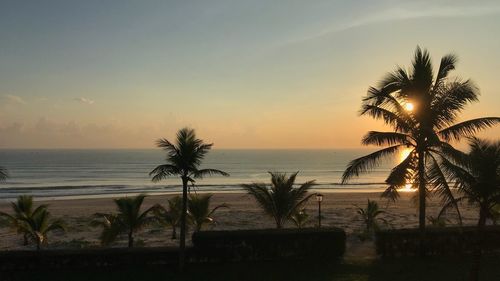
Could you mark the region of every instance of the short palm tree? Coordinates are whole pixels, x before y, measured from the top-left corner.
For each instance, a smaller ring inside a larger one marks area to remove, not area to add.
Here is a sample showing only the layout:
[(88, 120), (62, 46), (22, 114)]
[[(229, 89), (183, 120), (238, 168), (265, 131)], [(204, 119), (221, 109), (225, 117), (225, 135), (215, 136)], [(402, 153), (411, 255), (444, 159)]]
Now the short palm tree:
[(357, 212), (361, 217), (365, 225), (365, 230), (366, 234), (371, 235), (375, 231), (379, 229), (379, 226), (378, 221), (385, 221), (377, 216), (381, 215), (385, 212), (381, 210), (380, 209), (377, 202), (376, 201), (372, 201), (368, 199), (366, 208), (364, 208), (357, 206)]
[(154, 211), (159, 223), (164, 226), (172, 228), (172, 232), (171, 239), (177, 239), (177, 231), (176, 231), (180, 224), (180, 221), (182, 209), (182, 199), (179, 195), (168, 199), (168, 207), (167, 209), (160, 205), (157, 205), (157, 207)]
[(8, 225), (17, 230), (18, 234), (23, 234), (23, 245), (28, 245), (28, 234), (23, 232), (23, 228), (20, 227), (20, 223), (25, 219), (32, 217), (34, 212), (39, 212), (39, 209), (46, 209), (48, 206), (43, 204), (39, 206), (33, 211), (33, 197), (26, 195), (22, 195), (18, 197), (16, 202), (11, 202), (11, 206), (13, 211), (13, 215), (8, 214), (0, 211), (0, 217), (2, 217), (6, 220)]
[(298, 172), (294, 173), (288, 177), (286, 173), (270, 172), (271, 178), (271, 186), (261, 183), (243, 184), (242, 187), (246, 190), (248, 194), (252, 195), (257, 202), (261, 207), (265, 213), (274, 218), (277, 228), (283, 228), (287, 220), (289, 220), (294, 213), (301, 209), (310, 197), (315, 194), (307, 194), (310, 188), (314, 185), (315, 181), (309, 181), (303, 184), (298, 187), (294, 187), (296, 177)]
[(150, 172), (153, 182), (158, 182), (169, 177), (176, 176), (180, 177), (182, 181), (182, 207), (180, 227), (180, 246), (179, 265), (181, 271), (184, 267), (185, 253), (186, 227), (187, 204), (188, 196), (188, 183), (194, 183), (196, 178), (201, 178), (205, 176), (216, 175), (229, 176), (229, 174), (216, 169), (201, 169), (200, 166), (202, 161), (213, 145), (204, 143), (203, 140), (197, 138), (194, 130), (189, 128), (183, 128), (177, 132), (176, 144), (172, 143), (166, 139), (161, 139), (157, 141), (157, 146), (165, 150), (167, 154), (166, 163), (158, 166)]
[(428, 52), (417, 47), (410, 72), (399, 67), (382, 80), (377, 88), (371, 87), (363, 101), (360, 114), (383, 120), (385, 124), (391, 126), (393, 130), (387, 132), (369, 131), (362, 141), (364, 145), (388, 146), (370, 154), (351, 161), (342, 176), (342, 183), (347, 183), (350, 179), (375, 167), (385, 158), (394, 155), (404, 149), (410, 149), (408, 156), (392, 170), (386, 180), (388, 187), (382, 195), (395, 201), (398, 197), (398, 189), (409, 183), (416, 184), (418, 193), (419, 225), (421, 236), (421, 243), (423, 243), (426, 218), (426, 198), (428, 194), (428, 188), (437, 191), (444, 202), (452, 202), (454, 198), (445, 176), (439, 166), (455, 149), (447, 142), (471, 136), (480, 130), (494, 125), (500, 122), (500, 117), (484, 117), (454, 124), (466, 104), (478, 101), (478, 90), (472, 81), (449, 77), (450, 71), (454, 70), (458, 58), (453, 55), (447, 55), (442, 58), (437, 74), (434, 74), (430, 56)]
[(201, 231), (204, 224), (209, 223), (211, 224), (216, 222), (212, 216), (218, 208), (228, 208), (228, 204), (221, 204), (217, 206), (210, 210), (210, 201), (212, 197), (212, 194), (206, 194), (204, 195), (191, 195), (188, 202), (188, 216), (194, 227), (195, 231)]
[[(480, 239), (479, 244), (476, 250), (476, 257), (471, 276), (471, 280), (478, 280), (479, 268), (481, 253), (481, 241), (482, 233), (488, 218), (495, 220), (495, 209), (500, 203), (500, 141), (492, 142), (476, 138), (471, 138), (469, 143), (470, 149), (470, 153), (454, 153), (453, 162), (450, 161), (444, 162), (444, 168), (451, 181), (456, 182), (456, 186), (460, 193), (460, 197), (456, 198), (455, 202), (466, 201), (471, 204), (477, 206), (479, 210), (478, 229)], [(449, 204), (442, 209), (446, 209), (451, 204)]]
[(8, 172), (5, 168), (1, 167), (0, 168), (0, 182), (3, 182), (4, 181), (9, 177)]
[(157, 219), (149, 214), (157, 207), (154, 206), (141, 213), (140, 210), (145, 197), (145, 195), (137, 195), (139, 196), (115, 199), (114, 201), (117, 207), (118, 213), (116, 214), (108, 214), (98, 213), (94, 215), (94, 219), (90, 224), (95, 227), (99, 226), (104, 228), (100, 237), (101, 243), (105, 245), (109, 244), (115, 241), (118, 236), (123, 233), (126, 233), (128, 237), (128, 247), (131, 248), (134, 244), (134, 233), (140, 230), (149, 224), (153, 223)]
[(303, 209), (299, 210), (293, 214), (292, 213), (291, 219), (295, 226), (300, 229), (301, 228), (305, 227), (309, 219), (309, 215), (306, 211), (304, 207)]
[(41, 245), (46, 245), (48, 242), (48, 233), (57, 230), (65, 231), (65, 226), (63, 220), (51, 220), (49, 211), (45, 208), (38, 208), (28, 217), (24, 217), (19, 220), (18, 226), (24, 234), (26, 232), (27, 237), (33, 241), (36, 245), (37, 252), (41, 249)]

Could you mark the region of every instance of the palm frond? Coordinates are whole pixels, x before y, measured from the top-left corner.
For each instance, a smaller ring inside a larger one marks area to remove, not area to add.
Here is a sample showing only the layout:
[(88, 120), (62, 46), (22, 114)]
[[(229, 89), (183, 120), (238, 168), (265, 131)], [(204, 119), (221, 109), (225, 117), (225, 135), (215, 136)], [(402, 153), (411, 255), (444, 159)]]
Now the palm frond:
[(398, 144), (405, 145), (409, 145), (413, 146), (414, 145), (412, 141), (414, 139), (410, 135), (394, 132), (386, 132), (370, 131), (362, 138), (362, 145), (375, 145), (379, 146), (388, 145), (394, 145)]
[(223, 171), (216, 169), (203, 169), (199, 170), (193, 171), (193, 177), (196, 178), (202, 178), (206, 176), (220, 175), (223, 176), (227, 177), (230, 176), (229, 174)]
[(462, 137), (468, 137), (472, 136), (480, 130), (491, 127), (499, 123), (500, 123), (500, 117), (485, 117), (483, 118), (479, 118), (466, 121), (453, 125), (447, 128), (442, 130), (438, 133), (444, 140), (449, 141), (453, 139), (458, 140)]
[(435, 83), (438, 84), (442, 83), (445, 78), (447, 77), (449, 72), (455, 69), (455, 64), (457, 63), (458, 59), (457, 55), (452, 54), (448, 54), (448, 55), (443, 56), (441, 60)]
[(342, 176), (341, 184), (346, 184), (352, 177), (359, 176), (359, 174), (363, 173), (373, 168), (378, 165), (381, 160), (388, 156), (390, 156), (397, 152), (402, 146), (400, 145), (394, 145), (396, 146), (391, 146), (380, 150), (365, 156), (352, 160), (348, 165)]

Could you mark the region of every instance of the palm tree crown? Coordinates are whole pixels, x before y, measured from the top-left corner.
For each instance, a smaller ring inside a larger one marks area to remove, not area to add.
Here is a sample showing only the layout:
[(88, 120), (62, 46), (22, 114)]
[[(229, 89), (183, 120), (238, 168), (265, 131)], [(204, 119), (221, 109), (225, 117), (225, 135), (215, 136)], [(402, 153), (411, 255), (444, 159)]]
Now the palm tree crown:
[(366, 134), (361, 142), (366, 145), (388, 146), (370, 154), (351, 161), (342, 176), (342, 183), (346, 183), (352, 178), (377, 166), (384, 158), (394, 155), (404, 149), (409, 149), (410, 153), (403, 161), (393, 168), (386, 180), (388, 187), (382, 195), (393, 200), (398, 198), (398, 189), (409, 183), (415, 184), (418, 188), (419, 214), (419, 222), (421, 230), (425, 228), (425, 200), (427, 196), (428, 187), (438, 193), (444, 202), (449, 202), (453, 200), (453, 195), (440, 166), (447, 156), (456, 150), (447, 142), (471, 136), (479, 130), (489, 127), (500, 122), (500, 117), (492, 117), (480, 118), (454, 124), (459, 114), (468, 103), (477, 101), (479, 92), (477, 88), (472, 81), (449, 77), (450, 71), (454, 70), (458, 58), (453, 55), (447, 55), (442, 58), (437, 74), (434, 74), (430, 56), (428, 52), (417, 47), (410, 72), (400, 67), (393, 72), (386, 75), (377, 88), (371, 87), (363, 101), (360, 114), (370, 116), (375, 119), (382, 119), (384, 123), (392, 127), (393, 131), (385, 132), (371, 131)]
[(188, 202), (188, 209), (189, 217), (194, 226), (195, 231), (200, 231), (204, 224), (209, 223), (214, 223), (215, 221), (212, 216), (218, 208), (228, 208), (228, 204), (222, 204), (218, 205), (212, 209), (210, 209), (210, 202), (213, 194), (206, 194), (204, 195), (191, 195)]
[(163, 149), (167, 152), (166, 164), (160, 165), (150, 172), (153, 182), (158, 182), (171, 176), (180, 176), (187, 179), (189, 182), (193, 183), (196, 178), (201, 178), (208, 175), (217, 175), (229, 176), (229, 174), (216, 169), (200, 169), (199, 167), (202, 161), (214, 144), (205, 144), (202, 140), (197, 138), (194, 130), (189, 128), (182, 128), (177, 134), (176, 144), (171, 143), (166, 139), (159, 139), (157, 142), (157, 146)]
[[(500, 141), (492, 142), (477, 138), (471, 138), (469, 143), (471, 151), (467, 154), (463, 153), (456, 153), (453, 158), (453, 162), (449, 161), (444, 163), (444, 170), (449, 177), (451, 181), (455, 182), (460, 194), (456, 201), (457, 202), (466, 200), (471, 204), (479, 206), (480, 214), (478, 225), (484, 225), (487, 218), (494, 219), (496, 206), (500, 203)], [(448, 205), (443, 210), (450, 206)]]
[(0, 217), (4, 218), (11, 227), (17, 230), (18, 233), (22, 233), (24, 240), (23, 244), (26, 245), (28, 244), (28, 234), (24, 233), (23, 228), (20, 227), (20, 225), (23, 221), (32, 217), (34, 213), (38, 213), (42, 209), (46, 209), (47, 205), (43, 204), (39, 206), (33, 211), (33, 197), (26, 195), (22, 195), (18, 197), (16, 202), (11, 202), (11, 206), (13, 211), (13, 215), (7, 214), (9, 213), (0, 212)]
[(315, 181), (309, 181), (296, 188), (294, 186), (296, 177), (298, 172), (294, 173), (288, 177), (286, 173), (277, 173), (269, 172), (271, 176), (271, 186), (269, 187), (264, 183), (243, 184), (242, 186), (248, 193), (254, 197), (257, 202), (262, 208), (264, 212), (274, 218), (277, 228), (282, 228), (287, 220), (291, 219), (291, 216), (298, 211), (313, 194), (308, 195), (307, 193), (310, 188), (314, 185)]
[(58, 230), (65, 231), (65, 223), (61, 220), (50, 220), (50, 215), (49, 211), (45, 208), (38, 208), (30, 215), (32, 216), (20, 218), (18, 226), (22, 231), (22, 232), (27, 234), (28, 238), (35, 242), (37, 250), (40, 250), (41, 246), (48, 243), (48, 233), (52, 231)]
[(172, 232), (171, 239), (177, 239), (177, 234), (176, 230), (180, 223), (181, 216), (182, 210), (182, 199), (180, 196), (176, 196), (168, 200), (168, 207), (166, 208), (158, 204), (154, 211), (155, 215), (158, 219), (158, 221), (161, 225), (172, 228)]
[(114, 201), (117, 207), (118, 213), (116, 214), (103, 214), (101, 213), (95, 214), (95, 219), (92, 223), (93, 226), (100, 226), (104, 228), (100, 238), (102, 243), (106, 245), (116, 240), (117, 236), (122, 233), (127, 233), (128, 237), (128, 247), (133, 247), (134, 241), (133, 234), (147, 225), (157, 220), (148, 214), (154, 210), (156, 206), (151, 207), (141, 213), (140, 211), (145, 195), (137, 195), (139, 196), (115, 199)]

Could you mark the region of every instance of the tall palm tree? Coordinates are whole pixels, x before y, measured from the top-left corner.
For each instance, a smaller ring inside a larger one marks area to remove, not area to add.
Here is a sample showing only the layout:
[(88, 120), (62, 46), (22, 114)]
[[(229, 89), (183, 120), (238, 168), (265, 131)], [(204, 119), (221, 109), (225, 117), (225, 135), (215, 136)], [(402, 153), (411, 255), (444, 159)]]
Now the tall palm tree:
[(182, 184), (182, 207), (180, 233), (180, 244), (179, 267), (181, 271), (184, 267), (185, 253), (186, 227), (186, 221), (188, 193), (188, 183), (194, 183), (196, 178), (201, 178), (205, 176), (215, 175), (230, 176), (227, 173), (216, 169), (201, 169), (200, 166), (202, 161), (213, 145), (204, 143), (203, 140), (197, 138), (194, 130), (189, 128), (184, 128), (178, 131), (175, 144), (165, 139), (158, 139), (157, 146), (165, 150), (167, 154), (166, 163), (158, 166), (150, 172), (153, 182), (158, 182), (169, 177), (176, 176), (181, 178)]
[(19, 221), (18, 226), (22, 231), (22, 232), (27, 234), (28, 238), (35, 242), (37, 251), (41, 250), (41, 245), (44, 245), (48, 243), (48, 233), (57, 230), (65, 231), (65, 223), (61, 220), (51, 220), (49, 211), (45, 208), (38, 208), (28, 217), (22, 217)]
[(22, 195), (18, 197), (16, 202), (11, 202), (11, 206), (13, 211), (13, 215), (7, 214), (9, 213), (0, 212), (0, 217), (3, 217), (12, 228), (17, 230), (18, 234), (23, 234), (23, 245), (28, 245), (28, 233), (23, 232), (23, 228), (20, 227), (20, 223), (25, 219), (32, 217), (33, 213), (39, 212), (39, 209), (46, 209), (48, 205), (43, 204), (39, 206), (33, 211), (33, 197), (26, 195)]
[(382, 195), (395, 201), (399, 196), (398, 189), (409, 183), (415, 184), (418, 188), (419, 224), (423, 254), (423, 246), (426, 217), (426, 200), (428, 189), (435, 190), (444, 202), (453, 202), (453, 194), (439, 165), (455, 150), (448, 142), (471, 136), (480, 130), (494, 125), (500, 122), (500, 117), (490, 117), (474, 119), (454, 124), (465, 105), (478, 100), (479, 91), (472, 81), (449, 77), (450, 71), (454, 70), (458, 58), (453, 55), (447, 55), (442, 58), (437, 74), (434, 74), (430, 56), (428, 52), (417, 47), (411, 69), (408, 71), (400, 67), (385, 76), (377, 87), (370, 87), (366, 97), (364, 97), (360, 114), (369, 116), (375, 119), (381, 119), (394, 130), (386, 132), (369, 131), (362, 140), (363, 145), (375, 145), (387, 147), (370, 154), (351, 161), (342, 176), (342, 183), (347, 183), (350, 179), (375, 167), (385, 158), (392, 156), (404, 149), (412, 150), (403, 161), (393, 168), (386, 180), (388, 187)]
[(212, 216), (218, 208), (228, 208), (228, 204), (221, 204), (217, 206), (210, 210), (210, 201), (212, 197), (212, 194), (207, 194), (205, 195), (191, 195), (188, 202), (188, 214), (191, 221), (194, 226), (195, 231), (201, 231), (203, 225), (207, 223), (214, 223), (215, 221)]
[(176, 196), (168, 200), (168, 207), (167, 209), (160, 205), (158, 205), (154, 212), (160, 224), (164, 226), (172, 228), (172, 232), (171, 239), (177, 239), (177, 227), (179, 227), (182, 210), (182, 199), (180, 196)]
[[(481, 243), (484, 227), (488, 218), (495, 219), (495, 210), (500, 202), (500, 141), (492, 142), (476, 138), (471, 138), (469, 143), (471, 151), (467, 154), (458, 152), (453, 155), (453, 161), (447, 161), (443, 163), (443, 169), (451, 181), (455, 182), (460, 193), (460, 197), (456, 198), (454, 202), (466, 201), (470, 204), (475, 205), (479, 208), (478, 228), (479, 240), (475, 255), (476, 256), (471, 276), (471, 280), (478, 280), (479, 269), (481, 254)], [(450, 206), (450, 203), (443, 208), (443, 211)]]
[(294, 187), (296, 177), (298, 172), (292, 174), (288, 177), (286, 173), (270, 172), (271, 178), (271, 186), (261, 183), (243, 184), (242, 187), (254, 198), (264, 211), (265, 213), (274, 218), (277, 228), (283, 228), (286, 221), (290, 219), (293, 214), (300, 210), (310, 197), (315, 194), (307, 194), (309, 189), (314, 185), (315, 181), (308, 181), (298, 187)]
[(0, 166), (0, 182), (3, 182), (4, 181), (9, 177), (8, 172), (6, 169)]
[(157, 220), (155, 217), (148, 215), (157, 207), (154, 206), (141, 213), (140, 211), (145, 195), (137, 195), (139, 196), (115, 199), (114, 201), (117, 207), (118, 213), (116, 214), (105, 214), (99, 213), (94, 215), (95, 219), (91, 222), (92, 226), (99, 226), (103, 227), (103, 231), (100, 237), (102, 244), (106, 245), (116, 240), (117, 236), (123, 233), (126, 233), (128, 237), (128, 247), (131, 248), (134, 244), (134, 233), (151, 223)]

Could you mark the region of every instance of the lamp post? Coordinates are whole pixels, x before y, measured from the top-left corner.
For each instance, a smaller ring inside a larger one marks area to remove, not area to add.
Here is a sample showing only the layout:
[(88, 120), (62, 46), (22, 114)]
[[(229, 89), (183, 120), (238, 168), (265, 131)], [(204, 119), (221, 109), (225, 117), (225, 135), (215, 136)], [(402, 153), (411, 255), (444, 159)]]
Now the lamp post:
[(320, 193), (316, 193), (316, 199), (318, 203), (318, 226), (321, 227), (321, 203), (323, 199), (323, 195)]

